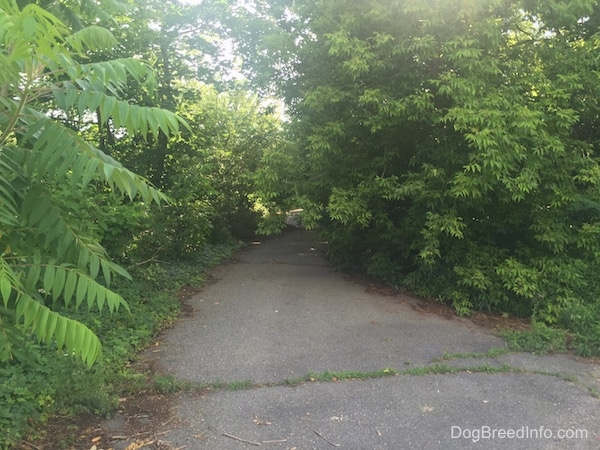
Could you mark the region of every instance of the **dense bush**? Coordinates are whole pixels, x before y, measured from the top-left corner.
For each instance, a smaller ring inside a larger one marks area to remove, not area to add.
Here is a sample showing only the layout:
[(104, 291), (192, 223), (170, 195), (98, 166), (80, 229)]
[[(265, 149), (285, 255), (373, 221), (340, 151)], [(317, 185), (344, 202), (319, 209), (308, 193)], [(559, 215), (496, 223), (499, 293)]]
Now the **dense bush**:
[[(600, 321), (597, 304), (600, 294), (594, 275), (600, 250), (600, 161), (597, 157), (599, 140), (600, 84), (595, 74), (600, 70), (597, 54), (599, 5), (594, 0), (552, 1), (421, 1), (353, 3), (332, 0), (294, 3), (294, 13), (279, 19), (281, 28), (296, 33), (289, 41), (302, 43), (287, 49), (292, 56), (279, 85), (287, 97), (299, 146), (296, 156), (305, 179), (292, 194), (310, 216), (304, 223), (322, 226), (332, 256), (341, 266), (364, 271), (391, 283), (452, 304), (461, 315), (477, 309), (534, 317), (539, 323), (567, 326), (582, 339), (581, 353), (589, 353), (598, 335), (589, 324)], [(278, 177), (296, 179), (298, 171), (281, 172)]]

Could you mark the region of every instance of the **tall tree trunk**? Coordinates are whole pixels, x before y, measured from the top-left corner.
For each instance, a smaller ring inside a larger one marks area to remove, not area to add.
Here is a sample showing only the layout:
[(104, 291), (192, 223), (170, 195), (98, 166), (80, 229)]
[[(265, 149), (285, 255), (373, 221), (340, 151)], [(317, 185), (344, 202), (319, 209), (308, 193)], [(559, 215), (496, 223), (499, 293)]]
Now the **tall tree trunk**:
[[(162, 62), (162, 81), (159, 88), (159, 97), (160, 107), (166, 109), (173, 110), (175, 105), (175, 101), (171, 84), (173, 75), (172, 75), (169, 57), (170, 52), (169, 48), (172, 38), (166, 34), (160, 45)], [(156, 144), (155, 158), (152, 176), (151, 177), (152, 182), (158, 187), (164, 187), (164, 174), (167, 155), (169, 154), (168, 143), (168, 137), (160, 131)]]

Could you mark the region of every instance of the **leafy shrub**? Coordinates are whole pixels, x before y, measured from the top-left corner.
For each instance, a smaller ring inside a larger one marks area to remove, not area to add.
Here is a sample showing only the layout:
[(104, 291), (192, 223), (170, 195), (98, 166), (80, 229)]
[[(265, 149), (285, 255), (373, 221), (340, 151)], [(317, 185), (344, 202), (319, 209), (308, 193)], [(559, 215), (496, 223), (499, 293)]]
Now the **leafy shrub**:
[(84, 413), (105, 414), (116, 407), (118, 403), (116, 398), (108, 392), (105, 385), (106, 377), (105, 369), (102, 362), (90, 369), (79, 362), (73, 361), (72, 357), (47, 346), (41, 346), (28, 337), (23, 344), (17, 357), (9, 362), (0, 364), (0, 430), (0, 448), (11, 448), (22, 438), (39, 433), (39, 427), (54, 414), (77, 414)]
[(572, 345), (576, 353), (581, 356), (600, 356), (600, 304), (584, 305), (579, 304), (571, 307), (565, 310), (561, 317), (560, 325), (569, 331), (573, 339)]
[[(333, 258), (341, 267), (362, 270), (393, 284), (405, 286), (425, 296), (452, 304), (461, 315), (474, 309), (532, 317), (537, 323), (558, 327), (565, 312), (573, 317), (570, 328), (587, 352), (594, 348), (600, 291), (596, 284), (600, 245), (600, 159), (597, 154), (600, 83), (592, 76), (600, 67), (596, 53), (595, 25), (585, 25), (598, 4), (592, 1), (567, 1), (569, 13), (549, 8), (547, 2), (527, 2), (508, 5), (480, 0), (466, 13), (460, 1), (438, 2), (433, 9), (413, 2), (406, 8), (390, 9), (384, 0), (351, 5), (331, 0), (298, 9), (298, 23), (310, 23), (311, 39), (307, 39), (290, 61), (298, 71), (291, 79), (282, 76), (282, 89), (288, 96), (294, 130), (303, 153), (298, 171), (286, 166), (272, 178), (297, 179), (299, 170), (305, 177), (291, 196), (315, 205)], [(348, 18), (341, 21), (319, 21), (322, 15)], [(538, 328), (542, 337), (549, 330)], [(560, 38), (553, 32), (560, 27)]]

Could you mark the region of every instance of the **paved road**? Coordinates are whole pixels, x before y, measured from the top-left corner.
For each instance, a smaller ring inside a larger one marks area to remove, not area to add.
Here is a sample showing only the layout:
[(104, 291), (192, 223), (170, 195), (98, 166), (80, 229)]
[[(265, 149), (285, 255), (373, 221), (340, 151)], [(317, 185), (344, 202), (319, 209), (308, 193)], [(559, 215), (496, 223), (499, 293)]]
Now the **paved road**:
[[(487, 351), (506, 347), (503, 341), (467, 320), (444, 318), (422, 312), (417, 300), (406, 296), (384, 296), (372, 293), (331, 268), (322, 255), (322, 246), (312, 233), (298, 230), (243, 250), (233, 261), (214, 270), (212, 282), (189, 302), (193, 312), (184, 316), (163, 338), (160, 346), (142, 356), (153, 360), (155, 369), (184, 381), (242, 387), (252, 385), (254, 389), (215, 389), (202, 395), (183, 392), (174, 402), (171, 419), (161, 440), (168, 449), (239, 449), (259, 446), (270, 449), (426, 449), (501, 448), (520, 449), (600, 449), (600, 400), (592, 394), (600, 392), (600, 367), (563, 355), (551, 356), (511, 353), (485, 358)], [(324, 372), (369, 372), (387, 369), (399, 370), (400, 375), (362, 380), (319, 382)], [(293, 383), (288, 381), (312, 375), (316, 382)], [(448, 373), (438, 367), (440, 363), (462, 370)], [(111, 423), (118, 432), (119, 417)], [(114, 446), (125, 449), (126, 441)]]

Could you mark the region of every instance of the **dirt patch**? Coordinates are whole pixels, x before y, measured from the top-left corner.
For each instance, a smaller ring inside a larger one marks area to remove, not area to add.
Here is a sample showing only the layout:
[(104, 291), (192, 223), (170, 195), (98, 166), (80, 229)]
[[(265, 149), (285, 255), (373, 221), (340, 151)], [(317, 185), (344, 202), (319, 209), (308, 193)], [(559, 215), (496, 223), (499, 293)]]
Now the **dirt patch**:
[[(135, 450), (139, 449), (152, 450), (180, 450), (169, 442), (169, 433), (175, 428), (185, 425), (177, 415), (173, 407), (174, 401), (180, 392), (166, 394), (158, 392), (151, 381), (155, 374), (148, 362), (140, 361), (136, 363), (135, 371), (147, 374), (149, 390), (121, 398), (118, 410), (108, 419), (92, 415), (79, 416), (74, 418), (54, 418), (44, 426), (43, 436), (34, 441), (21, 444), (20, 450), (30, 449), (37, 450)], [(187, 392), (186, 394), (204, 396), (205, 392)]]
[(168, 396), (145, 393), (123, 400), (119, 409), (108, 421), (110, 429), (105, 426), (103, 418), (91, 415), (80, 416), (73, 418), (54, 418), (44, 426), (43, 436), (31, 442), (25, 442), (20, 446), (21, 450), (27, 449), (42, 450), (86, 449), (103, 450), (135, 450), (142, 447), (151, 450), (171, 450), (175, 449), (168, 442), (169, 425), (174, 426), (170, 423), (172, 398)]

